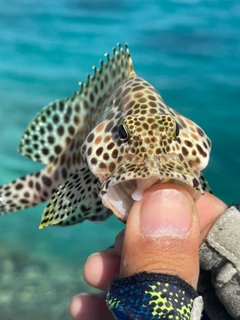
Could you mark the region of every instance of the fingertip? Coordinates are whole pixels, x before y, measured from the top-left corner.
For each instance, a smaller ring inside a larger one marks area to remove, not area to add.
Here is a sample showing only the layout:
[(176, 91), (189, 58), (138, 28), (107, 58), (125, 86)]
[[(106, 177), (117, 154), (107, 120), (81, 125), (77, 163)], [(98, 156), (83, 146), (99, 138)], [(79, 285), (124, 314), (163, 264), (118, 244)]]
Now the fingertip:
[[(95, 280), (99, 278), (99, 274), (101, 274), (102, 270), (102, 264), (101, 257), (99, 252), (97, 252), (92, 254), (87, 258), (87, 259), (85, 263), (83, 272), (84, 280), (89, 284), (94, 286), (94, 283), (98, 282)], [(93, 283), (89, 283), (89, 281), (93, 281)], [(97, 274), (96, 272), (97, 269)]]
[(85, 264), (83, 273), (85, 281), (90, 285), (101, 290), (107, 290), (110, 283), (113, 278), (119, 273), (120, 261), (120, 257), (116, 253), (114, 249), (108, 249), (103, 251), (95, 253), (89, 256)]
[(83, 294), (76, 295), (72, 300), (69, 307), (71, 316), (75, 320), (96, 320), (101, 319), (112, 320), (114, 319), (106, 304), (106, 297), (104, 293), (97, 294), (93, 294), (81, 293)]
[(69, 306), (70, 313), (74, 320), (76, 320), (80, 319), (80, 316), (82, 304), (82, 298), (83, 294), (79, 295), (77, 295), (73, 297), (70, 303), (70, 308)]

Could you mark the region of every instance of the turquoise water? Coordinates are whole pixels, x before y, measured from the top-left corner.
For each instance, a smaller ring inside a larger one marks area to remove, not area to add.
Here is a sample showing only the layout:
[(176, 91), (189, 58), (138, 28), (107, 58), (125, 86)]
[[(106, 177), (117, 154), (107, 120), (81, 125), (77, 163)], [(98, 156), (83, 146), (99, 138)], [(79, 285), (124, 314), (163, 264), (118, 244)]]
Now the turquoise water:
[[(30, 121), (41, 108), (52, 101), (72, 95), (73, 91), (78, 90), (78, 81), (85, 81), (87, 73), (91, 73), (91, 65), (97, 65), (105, 52), (111, 52), (111, 48), (119, 42), (123, 43), (128, 42), (136, 72), (156, 87), (169, 105), (202, 126), (214, 143), (210, 163), (205, 172), (215, 194), (228, 203), (239, 200), (238, 178), (240, 173), (240, 130), (239, 126), (240, 112), (239, 104), (240, 98), (240, 4), (235, 1), (203, 1), (199, 0), (173, 1), (119, 1), (105, 0), (33, 1), (5, 0), (0, 2), (0, 129), (1, 136), (0, 151), (0, 184), (4, 183), (31, 172), (37, 171), (42, 166), (22, 157), (16, 150), (23, 131)], [(38, 229), (43, 206), (40, 206), (0, 218), (0, 319), (68, 319), (68, 303), (73, 295), (82, 290), (86, 290), (82, 278), (82, 267), (87, 256), (91, 253), (111, 245), (116, 234), (124, 226), (113, 217), (105, 223), (96, 225), (86, 222), (77, 226), (66, 228), (52, 228)]]

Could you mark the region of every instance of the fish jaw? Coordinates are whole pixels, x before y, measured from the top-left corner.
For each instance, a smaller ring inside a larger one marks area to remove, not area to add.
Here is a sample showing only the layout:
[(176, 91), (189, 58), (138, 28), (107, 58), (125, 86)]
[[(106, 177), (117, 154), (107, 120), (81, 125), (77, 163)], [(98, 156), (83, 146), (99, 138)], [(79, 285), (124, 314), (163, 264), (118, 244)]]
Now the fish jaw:
[(108, 178), (103, 182), (99, 196), (101, 197), (104, 205), (113, 211), (113, 212), (121, 221), (126, 222), (128, 214), (132, 206), (135, 201), (140, 201), (145, 190), (153, 185), (161, 183), (174, 183), (183, 186), (189, 193), (192, 197), (194, 201), (197, 201), (203, 191), (202, 187), (200, 183), (199, 176), (196, 172), (191, 172), (175, 160), (165, 157), (161, 157), (156, 162), (156, 159), (151, 162), (147, 161), (143, 161), (140, 165), (138, 160), (135, 165), (130, 161), (121, 166)]

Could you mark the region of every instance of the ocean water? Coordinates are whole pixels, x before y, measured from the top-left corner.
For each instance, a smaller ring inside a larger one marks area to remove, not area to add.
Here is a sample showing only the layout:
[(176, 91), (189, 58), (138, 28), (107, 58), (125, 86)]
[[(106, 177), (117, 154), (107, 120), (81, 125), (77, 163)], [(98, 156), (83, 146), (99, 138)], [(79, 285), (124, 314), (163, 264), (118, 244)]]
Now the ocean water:
[[(87, 73), (92, 73), (92, 65), (98, 65), (105, 52), (110, 52), (115, 44), (128, 42), (136, 72), (157, 88), (167, 104), (202, 126), (212, 140), (213, 146), (210, 163), (204, 172), (215, 194), (228, 203), (239, 200), (240, 150), (239, 136), (240, 102), (240, 5), (237, 1), (171, 0), (128, 1), (98, 0), (34, 0), (2, 0), (0, 6), (0, 185), (18, 177), (39, 170), (42, 166), (22, 157), (17, 151), (18, 144), (24, 129), (40, 109), (52, 101), (72, 95), (73, 91), (78, 90), (78, 81), (85, 81)], [(37, 229), (44, 205), (23, 211), (0, 217), (0, 320), (25, 319), (45, 320), (70, 319), (68, 312), (68, 305), (72, 296), (83, 290), (91, 290), (84, 283), (82, 276), (83, 264), (88, 255), (111, 245), (116, 235), (124, 226), (113, 216), (107, 222), (96, 225), (88, 222), (73, 227)]]

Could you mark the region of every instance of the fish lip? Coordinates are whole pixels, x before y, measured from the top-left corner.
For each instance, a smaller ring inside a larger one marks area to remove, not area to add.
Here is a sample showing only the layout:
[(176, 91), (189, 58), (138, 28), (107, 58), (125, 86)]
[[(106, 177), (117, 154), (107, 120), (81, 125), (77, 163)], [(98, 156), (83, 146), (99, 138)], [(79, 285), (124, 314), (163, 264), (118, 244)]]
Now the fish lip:
[[(203, 192), (199, 179), (199, 176), (193, 173), (184, 174), (182, 178), (177, 171), (172, 173), (176, 175), (174, 176), (170, 177), (162, 172), (157, 172), (156, 168), (149, 169), (150, 173), (145, 177), (141, 177), (142, 169), (140, 165), (139, 170), (139, 174), (135, 171), (133, 166), (132, 171), (128, 171), (128, 175), (121, 174), (116, 176), (117, 172), (115, 172), (103, 182), (99, 196), (101, 197), (104, 205), (113, 211), (113, 212), (121, 221), (125, 222), (127, 218), (129, 212), (132, 206), (135, 201), (141, 200), (141, 196), (136, 200), (132, 199), (132, 195), (135, 191), (134, 188), (137, 189), (138, 185), (140, 185), (140, 192), (144, 193), (145, 190), (155, 184), (160, 183), (171, 183), (181, 185), (191, 196), (195, 203)], [(141, 187), (142, 183), (144, 187)], [(137, 193), (137, 199), (138, 197), (138, 191)]]

